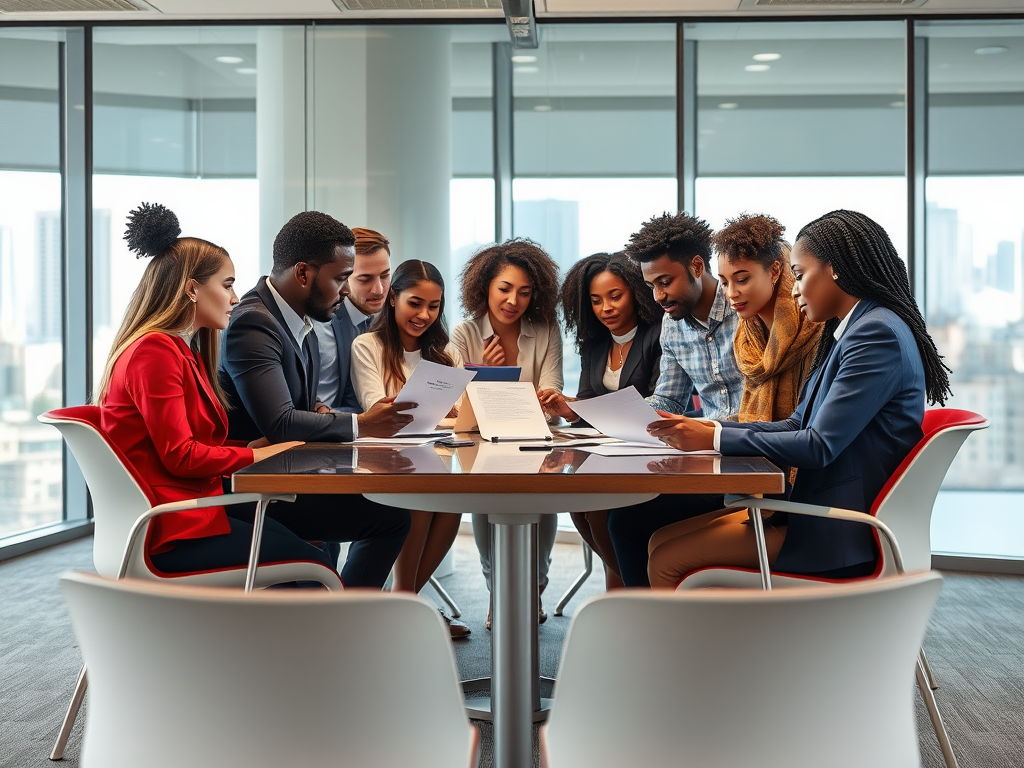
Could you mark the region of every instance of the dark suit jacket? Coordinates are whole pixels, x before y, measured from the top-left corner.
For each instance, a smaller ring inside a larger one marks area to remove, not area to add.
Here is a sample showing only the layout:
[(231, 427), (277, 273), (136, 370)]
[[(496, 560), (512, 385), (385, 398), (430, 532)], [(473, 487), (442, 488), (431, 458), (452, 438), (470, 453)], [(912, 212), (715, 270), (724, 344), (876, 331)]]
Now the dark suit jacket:
[(314, 334), (310, 340), (313, 362), (308, 376), (303, 364), (303, 352), (288, 329), (265, 278), (261, 277), (255, 288), (247, 293), (235, 307), (225, 336), (219, 376), (222, 387), (234, 407), (229, 411), (230, 437), (234, 439), (253, 440), (263, 436), (273, 443), (296, 440), (315, 442), (342, 442), (352, 440), (352, 416), (348, 414), (319, 414), (314, 411), (319, 373), (319, 349)]
[[(660, 345), (661, 320), (652, 325), (639, 324), (633, 343), (626, 356), (620, 375), (620, 389), (633, 385), (644, 398), (653, 394), (659, 376), (661, 351)], [(605, 334), (602, 339), (592, 341), (581, 350), (581, 372), (577, 399), (587, 399), (609, 393), (602, 382), (612, 342), (610, 334)]]
[[(134, 470), (148, 484), (155, 504), (222, 494), (221, 478), (253, 463), (253, 451), (245, 446), (226, 446), (228, 420), (203, 366), (182, 338), (154, 331), (133, 342), (117, 359), (99, 414), (100, 426), (115, 446), (119, 447)], [(152, 521), (148, 538), (151, 551), (159, 551), (171, 541), (226, 534), (230, 530), (223, 506), (165, 514)]]
[[(796, 412), (784, 421), (746, 423), (722, 422), (721, 451), (724, 455), (764, 455), (779, 466), (799, 467), (790, 500), (867, 512), (883, 485), (922, 435), (921, 425), (925, 406), (925, 380), (922, 360), (911, 330), (895, 313), (870, 300), (862, 300), (853, 310), (847, 328), (821, 367), (809, 379)], [(872, 528), (859, 524), (790, 514), (787, 535), (775, 565), (776, 570), (798, 573), (820, 573), (874, 561), (877, 555)]]
[(356, 328), (352, 323), (347, 307), (348, 299), (346, 298), (333, 317), (331, 324), (337, 346), (337, 361), (339, 380), (338, 393), (333, 403), (326, 403), (332, 408), (349, 412), (361, 412), (362, 408), (355, 393), (350, 374), (352, 342), (358, 334)]

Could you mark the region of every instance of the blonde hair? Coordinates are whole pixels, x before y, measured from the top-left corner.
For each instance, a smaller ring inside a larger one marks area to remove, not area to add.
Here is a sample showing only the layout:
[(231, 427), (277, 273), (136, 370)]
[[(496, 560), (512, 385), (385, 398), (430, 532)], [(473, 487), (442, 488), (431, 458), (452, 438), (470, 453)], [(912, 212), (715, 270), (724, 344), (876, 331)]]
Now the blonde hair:
[[(176, 239), (164, 252), (153, 257), (132, 296), (106, 362), (97, 400), (101, 404), (109, 389), (114, 365), (122, 353), (132, 344), (144, 335), (154, 332), (178, 334), (187, 330), (194, 322), (196, 308), (186, 292), (189, 280), (204, 284), (221, 269), (229, 255), (225, 249), (202, 239), (186, 237)], [(217, 398), (226, 409), (230, 407), (225, 394), (220, 386), (217, 375), (220, 341), (219, 331), (203, 327), (197, 332), (198, 352)]]

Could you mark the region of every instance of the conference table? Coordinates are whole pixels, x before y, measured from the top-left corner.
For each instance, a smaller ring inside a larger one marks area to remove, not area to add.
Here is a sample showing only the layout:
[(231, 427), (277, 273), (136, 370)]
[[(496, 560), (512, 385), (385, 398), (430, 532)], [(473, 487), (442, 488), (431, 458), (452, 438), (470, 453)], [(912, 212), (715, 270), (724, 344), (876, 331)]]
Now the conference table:
[[(492, 566), (492, 665), (490, 709), (494, 724), (494, 768), (523, 768), (532, 764), (532, 726), (542, 711), (537, 643), (538, 619), (536, 524), (544, 514), (593, 511), (632, 506), (663, 494), (739, 494), (753, 496), (783, 492), (784, 474), (764, 457), (728, 457), (713, 455), (599, 456), (575, 447), (524, 450), (516, 443), (492, 444), (474, 436), (472, 446), (446, 448), (432, 444), (406, 445), (373, 443), (339, 444), (309, 443), (245, 468), (231, 478), (234, 492), (321, 494), (360, 494), (378, 503), (401, 508), (446, 513), (485, 513), (494, 527)], [(759, 546), (764, 549), (759, 511), (750, 510)], [(470, 717), (482, 716), (476, 699), (470, 699)]]

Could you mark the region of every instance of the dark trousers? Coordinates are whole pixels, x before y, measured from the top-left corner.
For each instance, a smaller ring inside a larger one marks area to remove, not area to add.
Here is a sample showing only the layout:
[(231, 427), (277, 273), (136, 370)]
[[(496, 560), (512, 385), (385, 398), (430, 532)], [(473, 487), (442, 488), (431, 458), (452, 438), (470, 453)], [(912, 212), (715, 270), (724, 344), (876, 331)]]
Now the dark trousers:
[[(228, 517), (231, 533), (194, 539), (178, 540), (170, 551), (150, 556), (152, 563), (160, 572), (174, 574), (237, 567), (244, 567), (248, 564), (252, 537), (252, 523)], [(264, 564), (288, 561), (308, 561), (317, 562), (331, 568), (335, 568), (324, 551), (307, 543), (276, 521), (267, 519), (261, 540), (259, 563)]]
[[(340, 574), (346, 588), (360, 587), (382, 588), (404, 543), (410, 527), (410, 515), (407, 510), (390, 507), (371, 502), (360, 495), (310, 495), (299, 495), (294, 503), (273, 502), (268, 509), (267, 520), (276, 520), (300, 538), (307, 541), (336, 542), (352, 542), (346, 562)], [(251, 522), (255, 512), (254, 505), (236, 505), (227, 509), (230, 516)]]
[(628, 587), (650, 587), (648, 575), (648, 544), (652, 535), (662, 527), (693, 517), (723, 508), (725, 504), (722, 495), (695, 495), (663, 494), (653, 500), (632, 506), (610, 510), (608, 517), (608, 528), (624, 585)]

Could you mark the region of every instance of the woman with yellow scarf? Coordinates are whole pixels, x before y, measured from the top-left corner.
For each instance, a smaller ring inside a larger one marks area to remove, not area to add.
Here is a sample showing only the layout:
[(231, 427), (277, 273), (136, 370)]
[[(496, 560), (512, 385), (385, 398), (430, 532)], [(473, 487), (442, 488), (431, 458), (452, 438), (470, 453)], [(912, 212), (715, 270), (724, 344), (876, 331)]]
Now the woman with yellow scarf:
[[(718, 257), (718, 272), (725, 296), (741, 319), (734, 338), (734, 351), (738, 366), (744, 378), (744, 391), (737, 419), (741, 422), (775, 421), (787, 418), (796, 410), (802, 386), (810, 371), (822, 330), (821, 324), (812, 322), (801, 313), (792, 295), (794, 278), (789, 268), (790, 247), (783, 238), (784, 226), (768, 215), (744, 215), (730, 220), (713, 238)], [(714, 538), (718, 528), (734, 524), (746, 515), (746, 511), (727, 511), (723, 510), (676, 523), (656, 532), (649, 543), (649, 574), (652, 587), (674, 588), (682, 576), (699, 567), (703, 551), (714, 551), (707, 545), (708, 537)], [(788, 479), (792, 483), (794, 470)]]

